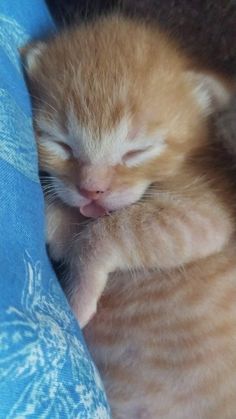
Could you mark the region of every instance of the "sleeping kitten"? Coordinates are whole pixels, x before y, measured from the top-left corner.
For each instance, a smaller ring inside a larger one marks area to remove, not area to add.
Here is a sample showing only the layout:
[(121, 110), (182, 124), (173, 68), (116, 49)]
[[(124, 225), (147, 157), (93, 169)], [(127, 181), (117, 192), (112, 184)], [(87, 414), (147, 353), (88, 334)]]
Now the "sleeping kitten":
[(202, 71), (160, 30), (135, 21), (116, 16), (111, 16), (67, 31), (46, 42), (40, 42), (25, 48), (24, 57), (34, 101), (36, 131), (41, 169), (49, 173), (49, 184), (45, 189), (47, 220), (47, 238), (52, 258), (66, 261), (69, 267), (67, 290), (74, 311), (82, 327), (96, 314), (85, 330), (87, 341), (102, 375), (115, 419), (234, 419), (236, 414), (236, 309), (235, 176), (230, 159), (216, 135), (211, 115), (229, 104), (234, 86), (220, 75)]

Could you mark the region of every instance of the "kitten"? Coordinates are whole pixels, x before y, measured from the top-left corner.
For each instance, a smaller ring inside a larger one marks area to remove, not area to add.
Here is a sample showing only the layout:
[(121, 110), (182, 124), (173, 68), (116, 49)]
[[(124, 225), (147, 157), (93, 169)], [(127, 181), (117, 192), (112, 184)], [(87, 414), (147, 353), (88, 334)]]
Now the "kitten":
[(233, 84), (219, 75), (202, 70), (185, 55), (165, 33), (142, 22), (116, 16), (109, 16), (64, 32), (48, 41), (29, 46), (24, 50), (24, 59), (34, 100), (35, 124), (41, 169), (50, 174), (49, 184), (46, 188), (47, 239), (53, 260), (65, 260), (69, 267), (67, 291), (75, 313), (82, 327), (89, 323), (85, 330), (87, 341), (102, 375), (115, 419), (217, 419), (234, 419), (236, 410), (236, 318), (235, 173), (229, 156), (216, 136), (211, 114), (227, 106), (234, 90)]

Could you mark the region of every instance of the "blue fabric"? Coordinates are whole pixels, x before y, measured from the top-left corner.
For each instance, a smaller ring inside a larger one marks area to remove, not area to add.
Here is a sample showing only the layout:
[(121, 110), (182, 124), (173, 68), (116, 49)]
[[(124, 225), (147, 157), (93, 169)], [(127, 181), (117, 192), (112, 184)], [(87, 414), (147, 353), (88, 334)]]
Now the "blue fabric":
[(0, 235), (0, 418), (16, 419), (31, 418), (56, 418), (106, 419), (110, 417), (101, 381), (88, 353), (79, 329), (58, 283), (46, 254), (44, 240), (44, 215), (43, 197), (38, 178), (36, 149), (32, 129), (30, 102), (21, 69), (17, 48), (32, 39), (54, 30), (54, 26), (42, 0), (1, 0), (0, 7)]

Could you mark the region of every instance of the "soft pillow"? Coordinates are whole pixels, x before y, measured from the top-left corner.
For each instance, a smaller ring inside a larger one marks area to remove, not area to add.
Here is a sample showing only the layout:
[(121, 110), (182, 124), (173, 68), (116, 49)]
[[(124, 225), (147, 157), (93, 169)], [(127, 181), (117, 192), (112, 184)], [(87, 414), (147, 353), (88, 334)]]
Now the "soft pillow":
[(1, 283), (0, 300), (0, 417), (9, 419), (26, 418), (66, 418), (97, 419), (110, 417), (103, 388), (100, 379), (88, 353), (79, 329), (59, 285), (46, 254), (44, 240), (44, 215), (43, 198), (37, 172), (37, 157), (32, 128), (30, 103), (19, 60), (18, 48), (34, 38), (41, 37), (46, 33), (53, 31), (54, 27), (43, 1), (19, 0), (1, 0), (0, 5), (0, 197), (0, 279)]

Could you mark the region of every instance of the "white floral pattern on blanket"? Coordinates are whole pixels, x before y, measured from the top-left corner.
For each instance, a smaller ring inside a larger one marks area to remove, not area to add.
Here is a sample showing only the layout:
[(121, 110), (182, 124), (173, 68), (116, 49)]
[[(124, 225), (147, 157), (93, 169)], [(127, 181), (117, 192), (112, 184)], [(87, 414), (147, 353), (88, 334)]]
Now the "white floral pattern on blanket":
[[(0, 189), (0, 194), (4, 205), (0, 205), (0, 281), (1, 285), (0, 302), (0, 419), (13, 419), (40, 418), (45, 419), (106, 419), (110, 418), (105, 395), (98, 373), (88, 353), (77, 323), (72, 314), (46, 255), (43, 230), (43, 196), (39, 184), (36, 145), (33, 135), (30, 102), (20, 65), (18, 48), (30, 40), (40, 36), (41, 31), (54, 31), (55, 28), (47, 11), (44, 0), (33, 2), (26, 0), (0, 0)], [(21, 250), (27, 247), (27, 251)]]
[[(21, 419), (30, 416), (58, 419), (62, 418), (97, 419), (106, 419), (110, 417), (104, 404), (103, 389), (99, 376), (87, 353), (85, 348), (76, 336), (71, 333), (72, 314), (61, 303), (61, 296), (58, 288), (52, 280), (49, 285), (50, 293), (46, 294), (42, 287), (42, 278), (41, 263), (38, 261), (34, 263), (30, 255), (26, 252), (24, 260), (26, 270), (25, 285), (22, 296), (22, 309), (10, 306), (5, 315), (5, 320), (0, 322), (0, 346), (2, 351), (0, 361), (0, 388), (5, 379), (15, 381), (24, 388), (19, 398), (13, 403), (6, 419)], [(69, 363), (71, 375), (72, 373), (73, 391), (61, 377), (64, 365)], [(88, 381), (89, 375), (91, 381), (89, 390)]]
[(15, 19), (9, 17), (2, 14), (0, 17), (0, 48), (4, 49), (9, 59), (17, 70), (21, 73), (21, 68), (18, 57), (16, 54), (17, 48), (21, 45), (26, 44), (30, 37), (29, 36), (21, 25), (18, 24)]
[[(37, 160), (35, 143), (32, 137), (32, 122), (31, 118), (27, 117), (6, 90), (0, 88), (0, 136), (1, 140), (0, 149), (0, 157), (9, 163), (26, 176), (32, 180), (38, 182), (39, 180), (37, 170)], [(17, 130), (14, 128), (17, 123)]]

